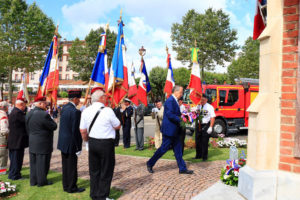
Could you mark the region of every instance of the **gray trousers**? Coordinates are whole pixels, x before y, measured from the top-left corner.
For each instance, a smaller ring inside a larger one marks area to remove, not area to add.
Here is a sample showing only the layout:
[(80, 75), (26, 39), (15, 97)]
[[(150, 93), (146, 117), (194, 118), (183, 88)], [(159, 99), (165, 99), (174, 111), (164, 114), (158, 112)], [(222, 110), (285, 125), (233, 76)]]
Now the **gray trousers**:
[(145, 149), (144, 148), (144, 128), (135, 128), (135, 133), (136, 145), (136, 149), (141, 150)]

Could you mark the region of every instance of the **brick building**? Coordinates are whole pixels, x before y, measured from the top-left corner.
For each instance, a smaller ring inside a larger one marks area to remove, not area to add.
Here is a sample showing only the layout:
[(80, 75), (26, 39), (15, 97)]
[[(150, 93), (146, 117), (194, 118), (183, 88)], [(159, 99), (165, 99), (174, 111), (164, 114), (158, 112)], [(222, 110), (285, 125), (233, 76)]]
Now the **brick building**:
[(260, 93), (249, 109), (248, 157), (246, 167), (240, 170), (239, 188), (239, 192), (248, 199), (274, 199), (293, 200), (300, 199), (300, 75), (299, 52), (299, 0), (274, 0), (272, 1), (267, 1), (267, 26), (258, 39), (260, 40)]

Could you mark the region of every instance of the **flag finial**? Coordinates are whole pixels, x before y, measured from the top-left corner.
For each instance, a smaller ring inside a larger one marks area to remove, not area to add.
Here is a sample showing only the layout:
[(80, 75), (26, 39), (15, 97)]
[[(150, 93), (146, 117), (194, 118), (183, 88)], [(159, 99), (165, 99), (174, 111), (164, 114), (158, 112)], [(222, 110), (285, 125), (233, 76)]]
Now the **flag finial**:
[(169, 49), (167, 45), (166, 44), (166, 48), (167, 56), (169, 53)]
[(194, 42), (195, 48), (197, 47), (197, 43), (196, 38)]
[(106, 33), (109, 28), (109, 22), (108, 22), (105, 27), (105, 31)]
[(58, 29), (59, 25), (58, 23), (54, 34), (57, 36), (58, 34)]
[(122, 20), (122, 9), (121, 7), (120, 14), (120, 20)]

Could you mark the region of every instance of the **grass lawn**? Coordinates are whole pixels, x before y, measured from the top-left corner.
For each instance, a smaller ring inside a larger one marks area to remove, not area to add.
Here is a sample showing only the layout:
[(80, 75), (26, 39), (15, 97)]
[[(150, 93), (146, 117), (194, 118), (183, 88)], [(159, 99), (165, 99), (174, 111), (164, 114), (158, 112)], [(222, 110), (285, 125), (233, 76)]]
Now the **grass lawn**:
[[(15, 184), (18, 192), (16, 196), (8, 198), (14, 200), (68, 200), (79, 199), (86, 200), (90, 199), (89, 195), (90, 189), (90, 180), (78, 179), (78, 187), (82, 187), (86, 189), (83, 193), (76, 193), (72, 194), (64, 192), (62, 186), (62, 174), (56, 172), (50, 171), (48, 175), (48, 180), (53, 182), (53, 185), (45, 186), (44, 187), (30, 186), (29, 179), (29, 168), (26, 168), (21, 171), (24, 180), (12, 181), (7, 178), (8, 175), (0, 175), (0, 181), (6, 181), (11, 182), (14, 186)], [(112, 188), (110, 192), (110, 198), (117, 199), (120, 197), (123, 192), (114, 188)]]
[[(148, 148), (148, 144), (145, 144), (145, 149), (142, 151), (136, 151), (135, 149), (135, 145), (131, 145), (131, 147), (127, 149), (123, 149), (123, 146), (116, 147), (115, 152), (116, 150), (116, 154), (125, 155), (137, 156), (146, 157), (152, 157), (154, 153), (156, 150), (155, 148), (151, 149)], [(229, 148), (215, 148), (209, 147), (208, 152), (208, 161), (225, 160), (229, 158)], [(201, 162), (202, 162), (202, 159), (196, 159), (198, 160), (191, 159), (195, 157), (195, 149), (185, 149), (184, 152), (183, 158), (185, 161), (189, 161), (194, 163)], [(173, 150), (170, 150), (161, 158), (166, 159), (170, 159), (175, 160), (175, 156), (174, 155)], [(245, 148), (238, 148), (239, 150), (239, 155), (243, 149), (246, 155), (247, 153), (247, 149)]]

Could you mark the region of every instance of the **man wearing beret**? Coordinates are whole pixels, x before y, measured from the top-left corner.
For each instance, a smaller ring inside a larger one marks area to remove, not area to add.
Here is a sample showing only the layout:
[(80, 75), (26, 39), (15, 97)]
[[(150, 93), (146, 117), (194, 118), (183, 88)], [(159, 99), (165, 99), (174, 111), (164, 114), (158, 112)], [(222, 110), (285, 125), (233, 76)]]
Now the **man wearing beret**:
[(131, 133), (130, 135), (131, 129), (131, 118), (133, 114), (133, 109), (131, 105), (130, 106), (131, 101), (127, 98), (125, 98), (123, 104), (121, 104), (122, 122), (123, 130), (123, 140), (124, 148), (128, 148), (130, 147)]
[(50, 115), (46, 112), (47, 106), (46, 97), (39, 97), (35, 99), (34, 104), (35, 108), (30, 111), (26, 116), (25, 120), (27, 131), (29, 134), (29, 142), (30, 164), (30, 185), (33, 186), (37, 185), (38, 186), (51, 185), (52, 183), (47, 181), (47, 176), (50, 166), (51, 155), (53, 150), (53, 131), (57, 129), (57, 125)]
[(77, 180), (78, 176), (77, 171), (77, 155), (79, 155), (82, 149), (82, 139), (79, 127), (80, 123), (81, 112), (76, 107), (80, 102), (81, 95), (81, 91), (77, 90), (72, 90), (68, 92), (69, 103), (63, 106), (61, 113), (59, 133), (58, 144), (57, 148), (61, 151), (62, 162), (63, 186), (64, 191), (69, 193), (73, 193), (82, 192), (86, 189), (77, 187)]
[(21, 173), (21, 171), (23, 163), (24, 155), (24, 151), (28, 146), (28, 135), (26, 130), (25, 119), (26, 113), (25, 115), (26, 105), (27, 101), (24, 98), (20, 97), (15, 101), (15, 106), (11, 112), (9, 116), (9, 121), (10, 133), (8, 137), (8, 143), (9, 155), (10, 163), (9, 174), (8, 178), (12, 180), (17, 180), (22, 178)]

